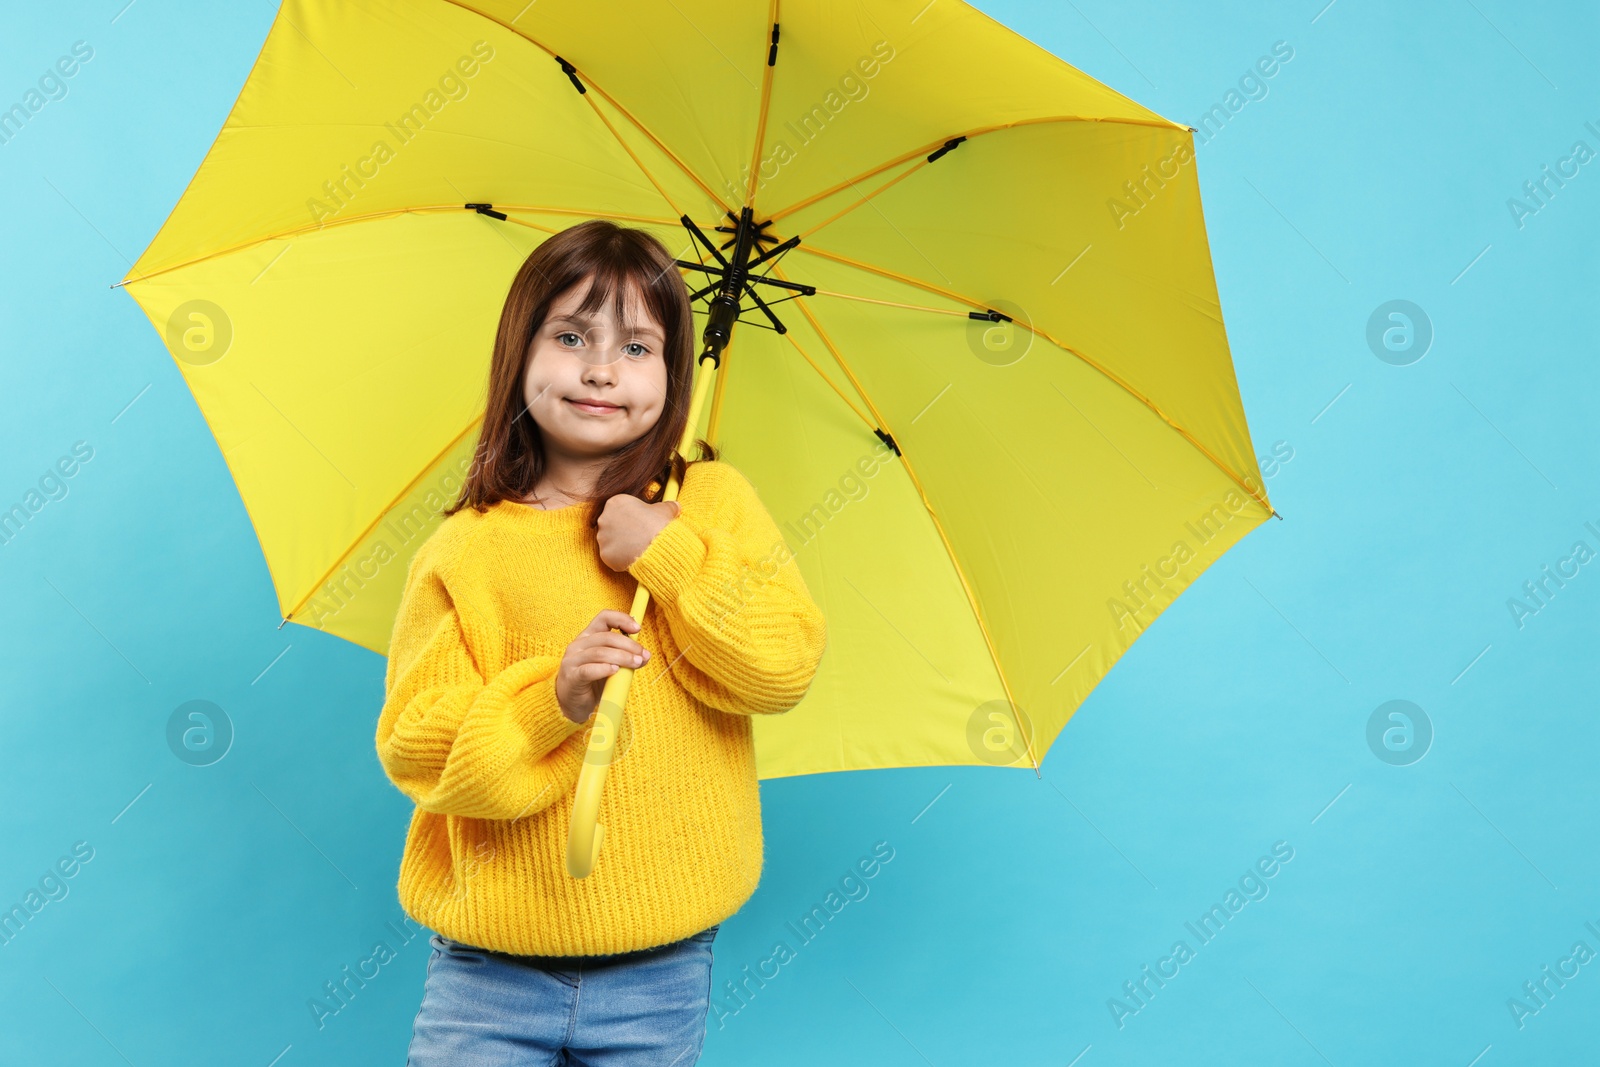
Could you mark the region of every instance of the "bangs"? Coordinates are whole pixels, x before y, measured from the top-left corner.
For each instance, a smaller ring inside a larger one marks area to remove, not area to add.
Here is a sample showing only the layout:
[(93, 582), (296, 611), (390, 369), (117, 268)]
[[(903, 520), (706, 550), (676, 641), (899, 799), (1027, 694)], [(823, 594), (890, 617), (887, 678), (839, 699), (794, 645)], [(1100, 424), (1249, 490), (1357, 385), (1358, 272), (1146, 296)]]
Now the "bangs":
[(636, 313), (640, 303), (661, 332), (663, 343), (675, 333), (680, 306), (665, 285), (683, 283), (675, 270), (661, 274), (648, 262), (628, 256), (607, 257), (594, 268), (589, 290), (576, 310), (578, 314), (588, 316), (598, 311), (609, 298), (612, 303), (615, 320), (624, 332), (637, 332), (646, 324), (638, 319)]

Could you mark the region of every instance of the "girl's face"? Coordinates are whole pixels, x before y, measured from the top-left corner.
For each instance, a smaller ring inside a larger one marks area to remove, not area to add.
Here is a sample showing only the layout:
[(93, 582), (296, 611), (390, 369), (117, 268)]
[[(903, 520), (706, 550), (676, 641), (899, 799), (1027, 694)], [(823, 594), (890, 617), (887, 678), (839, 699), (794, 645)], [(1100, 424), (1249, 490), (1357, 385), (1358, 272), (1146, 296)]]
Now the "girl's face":
[(589, 318), (580, 318), (577, 311), (593, 279), (585, 279), (554, 300), (544, 323), (531, 340), (524, 377), (524, 400), (542, 435), (547, 460), (555, 465), (602, 459), (643, 436), (654, 426), (664, 410), (667, 380), (663, 333), (633, 289), (626, 293), (631, 331), (616, 321), (611, 299)]

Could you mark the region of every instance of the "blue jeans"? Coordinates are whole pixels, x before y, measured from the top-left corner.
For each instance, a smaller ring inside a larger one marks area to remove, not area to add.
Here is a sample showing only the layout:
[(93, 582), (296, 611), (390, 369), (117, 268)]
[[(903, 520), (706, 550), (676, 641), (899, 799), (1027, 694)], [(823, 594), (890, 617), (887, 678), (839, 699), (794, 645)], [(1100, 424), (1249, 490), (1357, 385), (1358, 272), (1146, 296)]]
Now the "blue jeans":
[(703, 1044), (710, 998), (712, 946), (719, 924), (683, 940), (649, 949), (603, 956), (536, 957), (507, 954), (467, 945), (434, 933), (422, 1003), (415, 1019), (406, 1067), (689, 1067), (698, 1061)]

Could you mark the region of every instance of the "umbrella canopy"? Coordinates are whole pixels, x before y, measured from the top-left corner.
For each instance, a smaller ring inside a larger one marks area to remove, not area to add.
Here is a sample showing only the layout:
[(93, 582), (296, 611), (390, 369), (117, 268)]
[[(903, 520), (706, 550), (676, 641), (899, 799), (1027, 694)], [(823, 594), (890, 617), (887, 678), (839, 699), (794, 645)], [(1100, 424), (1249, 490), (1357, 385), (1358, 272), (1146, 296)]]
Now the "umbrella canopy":
[[(828, 3), (367, 0), (286, 0), (224, 126), (168, 219), (122, 283), (161, 333), (221, 448), (258, 536), (285, 618), (385, 652), (409, 559), (457, 493), (475, 443), (499, 309), (517, 266), (545, 236), (595, 216), (651, 230), (686, 262), (713, 261), (682, 220), (721, 241), (742, 213), (788, 249), (755, 269), (815, 289), (809, 296), (758, 286), (772, 316), (747, 303), (697, 426), (759, 490), (829, 621), (830, 645), (810, 692), (793, 712), (754, 724), (760, 776), (936, 763), (1036, 767), (1071, 714), (1148, 624), (1215, 559), (1269, 515), (1224, 332), (1203, 222), (1191, 130), (1141, 107), (964, 4), (862, 0)], [(691, 290), (716, 279), (686, 266)]]

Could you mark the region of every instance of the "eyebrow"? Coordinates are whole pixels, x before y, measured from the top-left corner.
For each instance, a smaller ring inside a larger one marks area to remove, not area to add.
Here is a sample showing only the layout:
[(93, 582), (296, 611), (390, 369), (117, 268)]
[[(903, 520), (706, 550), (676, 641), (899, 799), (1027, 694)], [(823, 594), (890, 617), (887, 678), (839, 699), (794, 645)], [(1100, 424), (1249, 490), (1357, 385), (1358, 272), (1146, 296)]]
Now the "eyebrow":
[[(581, 326), (587, 326), (598, 321), (598, 318), (586, 318), (571, 314), (553, 316), (547, 321), (551, 324), (558, 323), (566, 323)], [(664, 334), (660, 329), (650, 324), (639, 324), (630, 331), (624, 326), (625, 331), (637, 334), (646, 334), (664, 339)]]

